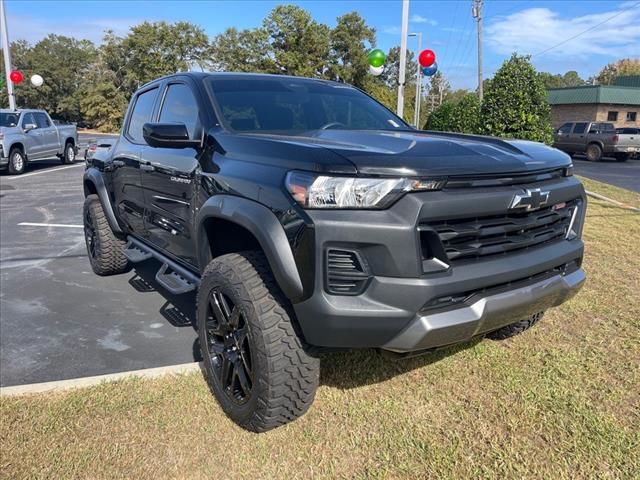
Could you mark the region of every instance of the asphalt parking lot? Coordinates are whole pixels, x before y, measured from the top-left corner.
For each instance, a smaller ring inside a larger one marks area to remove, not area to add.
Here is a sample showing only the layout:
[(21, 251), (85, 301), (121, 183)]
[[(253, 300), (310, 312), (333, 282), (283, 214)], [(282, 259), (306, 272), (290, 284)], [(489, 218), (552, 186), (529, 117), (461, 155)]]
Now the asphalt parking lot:
[(93, 274), (86, 256), (82, 225), (82, 185), (83, 163), (63, 167), (57, 160), (34, 163), (26, 174), (19, 176), (0, 175), (0, 386), (8, 386), (56, 380), (192, 362), (199, 359), (195, 331), (192, 326), (194, 299), (189, 294), (176, 298), (165, 292), (153, 280), (158, 266), (149, 261), (127, 273), (111, 277), (99, 277)]
[(591, 179), (606, 183), (637, 192), (640, 192), (640, 159), (629, 160), (626, 162), (618, 162), (613, 159), (606, 158), (599, 162), (588, 162), (585, 157), (575, 156), (573, 159), (574, 168), (575, 173)]

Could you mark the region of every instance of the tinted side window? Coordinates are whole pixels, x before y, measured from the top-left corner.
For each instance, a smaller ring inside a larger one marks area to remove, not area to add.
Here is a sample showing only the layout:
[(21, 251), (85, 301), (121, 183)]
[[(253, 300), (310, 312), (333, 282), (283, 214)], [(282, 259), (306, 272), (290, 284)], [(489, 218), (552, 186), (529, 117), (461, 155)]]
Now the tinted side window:
[(151, 117), (158, 90), (158, 88), (154, 88), (138, 95), (129, 121), (129, 125), (127, 131), (128, 136), (134, 141), (138, 143), (142, 143), (144, 142), (142, 130), (143, 124), (151, 121)]
[(187, 128), (190, 138), (194, 138), (195, 133), (199, 118), (198, 113), (198, 104), (190, 88), (184, 84), (171, 84), (168, 88), (161, 111), (159, 121), (166, 123), (183, 123)]
[(575, 133), (579, 134), (584, 133), (586, 129), (588, 124), (583, 122), (579, 123), (576, 123), (574, 128), (573, 133)]
[(564, 123), (559, 129), (559, 133), (567, 134), (570, 133), (573, 125), (572, 123)]
[(38, 128), (46, 128), (50, 126), (52, 126), (51, 125), (47, 117), (44, 113), (34, 113), (34, 115)]
[(23, 129), (25, 126), (29, 124), (33, 124), (37, 125), (37, 123), (33, 114), (34, 113), (27, 113), (23, 115), (22, 125)]

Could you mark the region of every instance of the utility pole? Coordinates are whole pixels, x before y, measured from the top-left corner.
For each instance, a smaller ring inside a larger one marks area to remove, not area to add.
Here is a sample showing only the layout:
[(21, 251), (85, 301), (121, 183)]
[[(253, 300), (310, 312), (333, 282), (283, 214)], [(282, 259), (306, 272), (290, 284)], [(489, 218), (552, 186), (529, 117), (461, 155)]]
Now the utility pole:
[(417, 68), (416, 79), (416, 95), (414, 115), (414, 124), (416, 128), (419, 128), (420, 115), (421, 99), (421, 70), (419, 62), (419, 55), (421, 51), (422, 47), (422, 32), (417, 33), (410, 33), (409, 37), (417, 36), (418, 40), (418, 47), (416, 57)]
[(474, 0), (474, 4), (472, 7), (472, 14), (477, 22), (477, 37), (478, 59), (478, 95), (480, 102), (482, 102), (483, 96), (483, 61), (482, 38), (482, 6), (483, 0)]
[(10, 78), (10, 72), (12, 71), (11, 62), (11, 56), (9, 38), (7, 27), (5, 4), (4, 0), (0, 0), (0, 27), (2, 39), (4, 61), (8, 96), (9, 100), (9, 108), (13, 110), (16, 108), (15, 95), (13, 89), (13, 83)]
[(402, 13), (401, 43), (400, 50), (400, 58), (398, 78), (398, 88), (397, 111), (397, 115), (401, 118), (403, 118), (404, 106), (404, 92), (406, 76), (406, 54), (408, 29), (409, 9), (409, 0), (403, 0)]

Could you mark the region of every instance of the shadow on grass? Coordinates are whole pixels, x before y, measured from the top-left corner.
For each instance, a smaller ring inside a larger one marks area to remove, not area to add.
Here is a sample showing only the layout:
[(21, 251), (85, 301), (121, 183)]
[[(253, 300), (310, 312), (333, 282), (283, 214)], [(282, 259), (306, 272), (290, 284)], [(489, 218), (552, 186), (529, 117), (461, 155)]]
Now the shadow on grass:
[[(434, 363), (468, 348), (471, 348), (481, 341), (481, 337), (465, 343), (432, 351), (418, 357), (403, 359), (388, 358), (375, 349), (343, 351), (337, 353), (321, 354), (321, 384), (346, 389), (383, 382), (391, 378)], [(158, 312), (174, 327), (191, 327), (197, 329), (195, 293), (174, 295), (162, 288), (155, 280), (155, 275), (161, 265), (155, 259), (135, 264), (133, 271), (134, 275), (129, 279), (129, 284), (139, 293), (157, 292), (167, 300)], [(193, 345), (193, 355), (194, 361), (202, 362), (202, 357), (197, 337)]]
[(343, 389), (349, 389), (383, 382), (398, 375), (404, 374), (419, 368), (433, 364), (447, 357), (474, 346), (482, 341), (482, 337), (478, 337), (468, 342), (440, 349), (434, 350), (417, 357), (402, 359), (397, 359), (386, 357), (377, 350), (373, 349), (349, 351), (323, 355), (321, 362), (321, 373), (320, 384)]

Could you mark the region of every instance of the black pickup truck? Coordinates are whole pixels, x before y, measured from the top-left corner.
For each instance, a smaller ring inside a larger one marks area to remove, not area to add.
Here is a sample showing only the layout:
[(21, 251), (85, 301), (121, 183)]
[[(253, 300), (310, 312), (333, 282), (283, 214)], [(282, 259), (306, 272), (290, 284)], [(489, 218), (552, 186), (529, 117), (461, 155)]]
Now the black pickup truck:
[(348, 85), (315, 79), (253, 74), (193, 73), (168, 76), (144, 85), (132, 98), (119, 139), (108, 152), (99, 152), (89, 160), (84, 177), (84, 220), (87, 248), (93, 271), (101, 276), (124, 272), (132, 264), (154, 257), (161, 262), (156, 281), (174, 295), (197, 290), (197, 322), (207, 379), (222, 408), (236, 423), (252, 431), (266, 431), (301, 416), (312, 403), (319, 380), (319, 352), (345, 348), (377, 348), (395, 358), (414, 355), (483, 335), (502, 339), (521, 332), (541, 318), (542, 312), (571, 298), (584, 283), (582, 231), (586, 206), (584, 188), (572, 174), (571, 158), (559, 151), (534, 142), (416, 130), (363, 92)]

